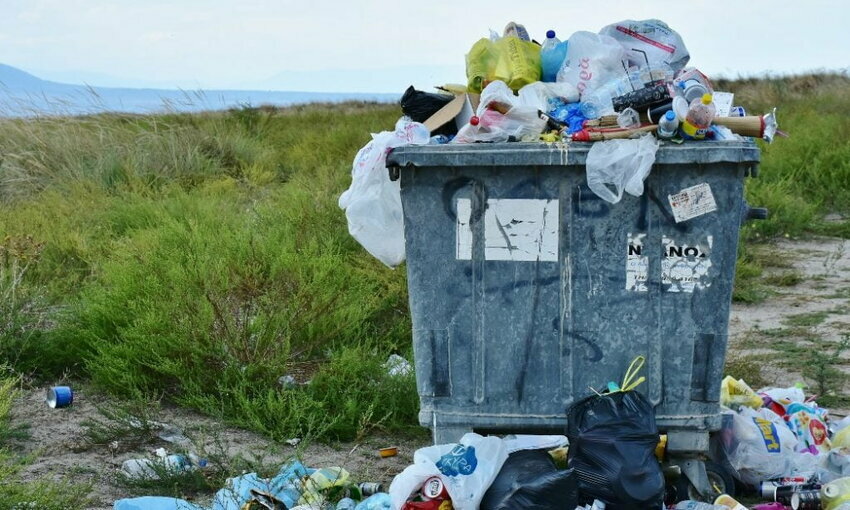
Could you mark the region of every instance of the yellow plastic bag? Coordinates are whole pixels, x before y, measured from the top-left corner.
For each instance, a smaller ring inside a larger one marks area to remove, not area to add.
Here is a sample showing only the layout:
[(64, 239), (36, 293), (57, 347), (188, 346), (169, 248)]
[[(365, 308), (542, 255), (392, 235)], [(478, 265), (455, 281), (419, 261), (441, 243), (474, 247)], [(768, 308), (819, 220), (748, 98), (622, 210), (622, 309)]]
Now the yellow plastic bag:
[(466, 58), (468, 85), (468, 90), (473, 93), (480, 93), (489, 82), (496, 80), (503, 81), (515, 92), (526, 85), (540, 80), (542, 75), (540, 48), (537, 44), (514, 37), (503, 37), (494, 43), (488, 39), (482, 38), (474, 44)]
[(494, 79), (503, 81), (515, 92), (524, 86), (541, 80), (542, 74), (540, 46), (532, 42), (523, 40), (516, 37), (504, 37), (493, 44), (498, 57), (494, 75)]
[(486, 38), (482, 38), (475, 43), (466, 57), (466, 67), (468, 82), (468, 90), (472, 93), (480, 93), (493, 78), (497, 60), (493, 42)]
[(739, 406), (746, 406), (755, 409), (763, 407), (763, 399), (742, 380), (737, 380), (730, 376), (726, 376), (721, 383), (721, 390), (720, 401), (722, 405), (731, 408)]

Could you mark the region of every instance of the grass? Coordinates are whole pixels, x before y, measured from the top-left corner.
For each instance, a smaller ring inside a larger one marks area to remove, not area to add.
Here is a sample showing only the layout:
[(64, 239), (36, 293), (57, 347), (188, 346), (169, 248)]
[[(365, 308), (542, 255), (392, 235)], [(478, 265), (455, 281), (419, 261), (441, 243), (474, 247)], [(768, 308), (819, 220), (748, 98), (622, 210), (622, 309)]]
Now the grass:
[[(413, 376), (391, 377), (382, 364), (393, 352), (412, 359), (405, 270), (388, 270), (352, 240), (336, 200), (350, 182), (351, 159), (372, 133), (391, 128), (400, 113), (398, 106), (352, 103), (343, 105), (310, 105), (285, 109), (249, 108), (217, 113), (146, 116), (107, 114), (81, 117), (0, 121), (0, 295), (10, 297), (0, 303), (0, 357), (26, 376), (43, 380), (71, 374), (119, 397), (138, 402), (166, 400), (278, 439), (297, 437), (327, 441), (359, 438), (377, 429), (396, 433), (417, 429), (418, 403)], [(844, 74), (717, 82), (717, 89), (730, 91), (753, 113), (778, 105), (780, 124), (791, 136), (764, 147), (760, 178), (747, 180), (747, 201), (772, 210), (769, 219), (745, 227), (734, 296), (738, 301), (757, 302), (773, 294), (772, 286), (794, 285), (800, 280), (787, 261), (768, 256), (758, 243), (771, 238), (846, 231), (847, 222), (823, 222), (824, 213), (847, 213), (850, 201), (850, 81)], [(292, 374), (305, 384), (282, 388), (277, 379)], [(784, 272), (761, 281), (771, 265)]]

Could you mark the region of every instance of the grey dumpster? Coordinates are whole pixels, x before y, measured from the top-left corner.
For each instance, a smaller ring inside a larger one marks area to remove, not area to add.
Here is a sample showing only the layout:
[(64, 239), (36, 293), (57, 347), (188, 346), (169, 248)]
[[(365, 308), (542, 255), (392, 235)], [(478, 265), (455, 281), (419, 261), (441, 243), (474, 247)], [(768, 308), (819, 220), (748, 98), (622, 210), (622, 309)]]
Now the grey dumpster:
[(709, 432), (720, 428), (719, 389), (725, 359), (728, 323), (739, 229), (742, 220), (757, 214), (743, 200), (744, 179), (757, 170), (760, 149), (751, 142), (706, 142), (661, 145), (642, 197), (625, 196), (617, 205), (600, 200), (587, 186), (584, 163), (591, 144), (572, 144), (565, 148), (540, 144), (511, 143), (400, 147), (387, 158), (391, 178), (400, 178), (405, 227), (408, 279), (421, 424), (432, 429), (436, 443), (456, 441), (465, 431), (564, 431), (566, 407), (612, 381), (619, 381), (636, 355), (646, 356), (645, 381), (639, 388), (656, 406), (658, 427), (669, 434), (668, 452), (706, 452)]

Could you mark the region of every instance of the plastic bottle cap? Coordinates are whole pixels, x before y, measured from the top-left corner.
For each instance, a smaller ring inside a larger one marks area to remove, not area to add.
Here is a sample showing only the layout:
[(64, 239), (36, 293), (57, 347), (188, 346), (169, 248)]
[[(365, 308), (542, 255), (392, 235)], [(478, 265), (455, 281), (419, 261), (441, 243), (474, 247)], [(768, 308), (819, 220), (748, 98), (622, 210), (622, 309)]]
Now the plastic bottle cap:
[(710, 104), (712, 101), (712, 95), (708, 93), (707, 93), (703, 95), (701, 99), (702, 104)]
[(556, 37), (556, 32), (553, 30), (548, 30), (546, 33), (546, 37), (550, 39)]
[(476, 116), (472, 116), (470, 119), (469, 123), (474, 126), (477, 126), (479, 123), (480, 119)]
[(668, 110), (665, 114), (665, 118), (669, 121), (671, 121), (675, 119), (676, 117), (676, 115), (674, 111), (672, 110)]

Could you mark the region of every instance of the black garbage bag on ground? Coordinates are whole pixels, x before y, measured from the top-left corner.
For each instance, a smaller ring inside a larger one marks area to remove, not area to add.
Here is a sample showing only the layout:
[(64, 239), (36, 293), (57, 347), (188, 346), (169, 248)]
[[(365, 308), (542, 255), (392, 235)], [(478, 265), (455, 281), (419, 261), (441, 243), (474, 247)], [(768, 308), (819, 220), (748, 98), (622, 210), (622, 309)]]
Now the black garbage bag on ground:
[[(423, 122), (429, 118), (443, 107), (454, 99), (453, 95), (430, 93), (416, 90), (412, 85), (405, 92), (400, 101), (403, 114), (409, 117), (414, 121), (419, 122)], [(450, 122), (431, 133), (432, 136), (441, 134), (446, 135), (453, 135), (457, 133), (457, 128), (454, 122)]]
[(659, 440), (654, 408), (640, 392), (626, 391), (591, 396), (572, 405), (567, 414), (567, 436), (569, 440), (568, 467), (576, 471), (581, 498), (598, 499), (606, 503), (608, 509), (636, 509), (661, 508), (665, 492), (665, 482), (661, 467), (653, 453)]
[(578, 486), (573, 470), (558, 470), (553, 460), (545, 450), (520, 450), (509, 455), (496, 478), (485, 494), (479, 507), (480, 510), (575, 510), (578, 500)]

